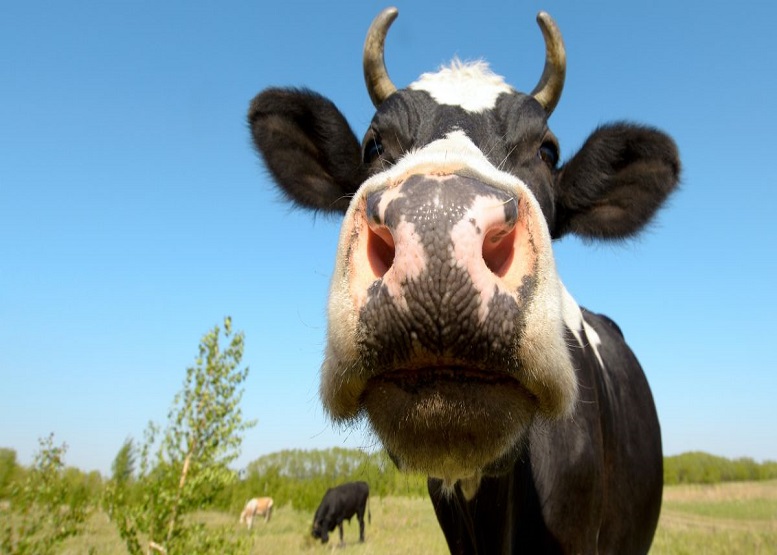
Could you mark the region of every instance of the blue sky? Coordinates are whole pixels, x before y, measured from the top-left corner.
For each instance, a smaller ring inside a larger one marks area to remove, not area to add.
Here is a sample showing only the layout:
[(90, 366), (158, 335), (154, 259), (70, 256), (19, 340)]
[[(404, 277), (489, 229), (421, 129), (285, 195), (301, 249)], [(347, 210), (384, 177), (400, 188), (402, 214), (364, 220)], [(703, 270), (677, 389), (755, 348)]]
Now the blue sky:
[[(269, 85), (307, 86), (332, 98), (361, 136), (373, 114), (361, 75), (361, 50), (366, 29), (385, 2), (285, 2), (5, 2), (0, 9), (0, 446), (15, 448), (22, 463), (29, 464), (39, 438), (51, 432), (69, 445), (68, 464), (106, 472), (126, 436), (140, 438), (148, 420), (162, 422), (195, 357), (199, 338), (227, 314), (246, 335), (245, 363), (251, 368), (243, 403), (245, 415), (260, 421), (246, 436), (239, 465), (279, 449), (375, 446), (362, 427), (346, 431), (330, 426), (317, 399), (318, 373), (325, 333), (325, 305), (339, 221), (291, 209), (280, 201), (251, 147), (245, 117), (250, 98)], [(773, 39), (777, 5), (772, 1), (541, 2), (528, 0), (436, 4), (397, 0), (400, 13), (386, 44), (387, 65), (395, 83), (406, 84), (453, 58), (485, 59), (517, 89), (532, 89), (542, 70), (544, 47), (534, 17), (543, 8), (559, 22), (568, 50), (566, 91), (550, 122), (567, 158), (597, 125), (626, 118), (662, 127), (678, 141), (684, 164), (683, 187), (644, 236), (625, 244), (589, 244), (567, 239), (555, 246), (561, 277), (580, 304), (615, 318), (643, 365), (654, 390), (667, 455), (698, 449), (722, 455), (777, 459), (777, 358), (774, 337), (777, 237), (772, 216), (777, 205), (776, 130), (777, 46)]]

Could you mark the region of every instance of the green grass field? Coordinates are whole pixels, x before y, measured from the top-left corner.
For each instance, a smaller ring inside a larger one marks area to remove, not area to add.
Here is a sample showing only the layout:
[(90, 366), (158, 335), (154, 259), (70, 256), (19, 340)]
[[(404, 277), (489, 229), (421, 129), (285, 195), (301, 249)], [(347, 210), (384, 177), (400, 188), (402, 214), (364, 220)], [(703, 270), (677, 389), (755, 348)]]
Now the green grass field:
[[(664, 503), (659, 527), (651, 554), (669, 554), (707, 555), (726, 554), (777, 554), (777, 481), (763, 482), (730, 483), (712, 486), (674, 486), (665, 488)], [(370, 499), (372, 522), (366, 525), (366, 543), (358, 544), (358, 524), (355, 519), (345, 526), (345, 548), (349, 553), (378, 555), (399, 553), (446, 554), (447, 548), (428, 499), (391, 497)], [(233, 525), (236, 534), (250, 534), (253, 544), (252, 554), (322, 553), (331, 551), (337, 544), (337, 530), (327, 546), (323, 546), (309, 535), (313, 513), (293, 510), (289, 507), (278, 507), (268, 525), (258, 521), (251, 533), (237, 525), (238, 516), (215, 512), (206, 512), (196, 516), (207, 523)], [(68, 541), (59, 553), (69, 555), (81, 555), (89, 553), (126, 555), (126, 551), (112, 525), (104, 514), (96, 514), (91, 520), (85, 533)]]

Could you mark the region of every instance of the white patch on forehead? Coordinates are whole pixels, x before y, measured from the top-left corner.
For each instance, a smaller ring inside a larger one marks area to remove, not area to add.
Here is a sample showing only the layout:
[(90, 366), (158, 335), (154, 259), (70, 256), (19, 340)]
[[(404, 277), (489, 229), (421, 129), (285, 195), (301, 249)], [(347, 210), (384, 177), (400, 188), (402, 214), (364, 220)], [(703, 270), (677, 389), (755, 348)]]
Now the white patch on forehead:
[(420, 149), (407, 152), (397, 163), (386, 170), (369, 178), (362, 186), (360, 194), (365, 194), (382, 189), (392, 184), (399, 183), (411, 175), (418, 174), (439, 175), (457, 175), (474, 178), (486, 183), (508, 191), (518, 187), (525, 187), (524, 183), (516, 176), (498, 169), (494, 166), (463, 131), (457, 130), (449, 133), (443, 138), (434, 141)]
[(604, 367), (603, 360), (600, 353), (601, 340), (597, 332), (585, 320), (579, 306), (565, 287), (561, 283), (561, 288), (563, 319), (565, 324), (575, 337), (581, 348), (586, 346), (582, 334), (584, 333), (588, 344), (593, 350), (601, 367)]
[(413, 83), (408, 88), (412, 90), (428, 92), (438, 104), (459, 106), (469, 112), (478, 113), (495, 107), (496, 101), (500, 94), (513, 92), (513, 88), (506, 84), (503, 78), (490, 70), (487, 63), (482, 61), (465, 63), (455, 59), (449, 67), (443, 67), (435, 73), (424, 73)]

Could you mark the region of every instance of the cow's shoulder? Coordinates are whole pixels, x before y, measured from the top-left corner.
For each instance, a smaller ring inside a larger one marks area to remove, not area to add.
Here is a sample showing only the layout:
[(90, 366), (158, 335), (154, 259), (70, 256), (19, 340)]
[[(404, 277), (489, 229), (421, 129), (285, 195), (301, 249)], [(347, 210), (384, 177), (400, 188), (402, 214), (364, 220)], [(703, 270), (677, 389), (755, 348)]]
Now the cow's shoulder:
[(604, 314), (594, 312), (582, 307), (580, 308), (582, 335), (583, 343), (593, 349), (598, 360), (602, 375), (617, 380), (622, 380), (635, 373), (642, 374), (642, 369), (637, 359), (626, 340), (625, 334), (620, 325), (616, 323), (614, 319)]
[(583, 318), (588, 324), (600, 329), (605, 328), (615, 333), (620, 339), (625, 341), (625, 337), (621, 328), (614, 320), (607, 315), (591, 311), (584, 307), (581, 307)]

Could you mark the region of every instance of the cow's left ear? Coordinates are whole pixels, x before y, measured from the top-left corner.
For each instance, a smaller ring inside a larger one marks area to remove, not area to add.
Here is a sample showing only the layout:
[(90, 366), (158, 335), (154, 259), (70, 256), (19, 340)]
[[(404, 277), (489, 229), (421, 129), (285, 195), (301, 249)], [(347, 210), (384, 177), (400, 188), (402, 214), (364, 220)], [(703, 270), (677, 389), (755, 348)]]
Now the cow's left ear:
[(678, 186), (681, 165), (678, 150), (673, 140), (664, 133), (652, 128), (625, 123), (619, 123), (598, 128), (587, 140), (578, 153), (561, 168), (556, 183), (556, 219), (552, 234), (555, 239), (571, 233), (590, 239), (622, 239), (636, 234), (647, 224), (669, 195)]

